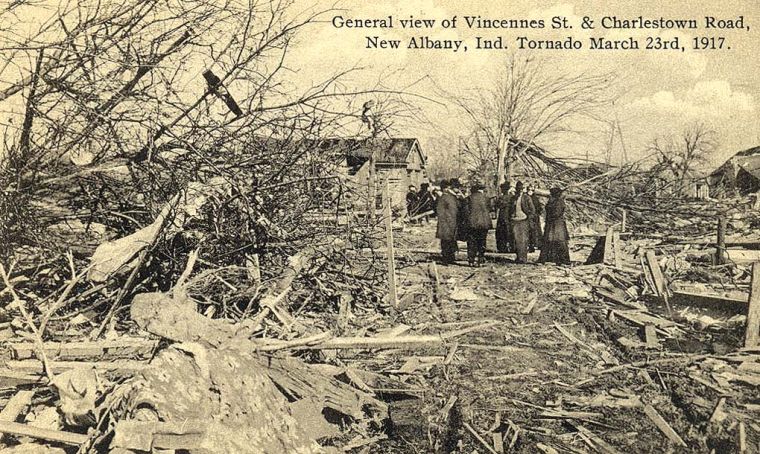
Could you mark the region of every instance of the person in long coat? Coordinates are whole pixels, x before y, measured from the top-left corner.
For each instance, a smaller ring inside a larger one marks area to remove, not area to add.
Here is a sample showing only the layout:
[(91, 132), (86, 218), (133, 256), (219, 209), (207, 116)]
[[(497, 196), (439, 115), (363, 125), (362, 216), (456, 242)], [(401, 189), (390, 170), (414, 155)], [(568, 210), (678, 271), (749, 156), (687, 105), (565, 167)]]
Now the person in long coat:
[(512, 228), (514, 240), (514, 246), (517, 257), (516, 258), (516, 263), (527, 263), (528, 246), (530, 225), (529, 220), (534, 211), (531, 199), (523, 190), (523, 186), (522, 182), (518, 181), (515, 187), (515, 194), (511, 206), (511, 214)]
[(457, 238), (458, 241), (467, 241), (468, 236), (467, 233), (468, 226), (467, 219), (468, 219), (467, 212), (468, 209), (467, 204), (467, 199), (462, 189), (461, 181), (457, 178), (450, 179), (450, 188), (452, 192), (456, 197), (458, 201), (458, 212), (457, 225), (458, 223)]
[(569, 233), (564, 216), (565, 212), (565, 200), (563, 195), (563, 191), (559, 188), (555, 187), (550, 190), (550, 197), (545, 207), (545, 224), (543, 244), (539, 258), (539, 262), (543, 263), (548, 262), (553, 262), (557, 264), (570, 264), (570, 260), (568, 242), (569, 244)]
[(540, 217), (543, 210), (539, 195), (535, 193), (535, 186), (532, 184), (527, 187), (527, 195), (529, 195), (534, 208), (534, 212), (530, 219), (529, 242), (528, 251), (532, 253), (537, 249), (541, 248), (543, 238), (543, 234)]
[(500, 185), (501, 193), (496, 201), (496, 207), (498, 211), (496, 229), (495, 233), (496, 241), (497, 251), (501, 253), (513, 252), (511, 237), (512, 239), (511, 227), (510, 210), (512, 198), (510, 191), (510, 183), (507, 182)]
[(468, 261), (471, 266), (476, 266), (482, 264), (485, 258), (485, 250), (488, 231), (492, 228), (492, 223), (490, 213), (490, 204), (488, 198), (484, 193), (485, 187), (479, 183), (474, 183), (471, 187), (471, 192), (467, 199), (468, 233), (467, 248), (468, 246)]
[(419, 213), (426, 213), (435, 210), (433, 196), (430, 191), (428, 183), (423, 183), (420, 185), (420, 189), (418, 193), (418, 201), (419, 207), (418, 209)]
[(457, 240), (459, 203), (456, 196), (450, 187), (449, 181), (445, 180), (441, 182), (442, 195), (438, 198), (436, 207), (437, 217), (437, 228), (436, 237), (440, 240), (442, 260), (443, 264), (450, 264), (454, 263), (457, 249)]
[(407, 214), (410, 219), (419, 213), (420, 205), (420, 201), (418, 193), (414, 185), (410, 185), (407, 193), (406, 198)]

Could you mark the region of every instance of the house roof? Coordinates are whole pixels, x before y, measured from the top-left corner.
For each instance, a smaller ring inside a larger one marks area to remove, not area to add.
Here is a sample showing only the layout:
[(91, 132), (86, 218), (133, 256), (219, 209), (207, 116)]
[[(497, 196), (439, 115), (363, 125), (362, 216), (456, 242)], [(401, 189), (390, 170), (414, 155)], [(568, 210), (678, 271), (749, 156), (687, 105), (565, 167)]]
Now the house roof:
[(353, 158), (359, 160), (365, 160), (374, 155), (375, 159), (377, 163), (384, 163), (399, 164), (407, 162), (410, 154), (414, 149), (417, 139), (411, 138), (379, 138), (357, 139), (343, 139), (335, 138), (320, 141), (319, 147), (324, 150), (341, 151), (345, 153), (349, 158)]
[(757, 146), (737, 153), (733, 156), (751, 156), (760, 155), (760, 146)]
[(754, 177), (760, 180), (760, 145), (737, 153), (723, 163), (710, 174), (711, 177), (717, 177), (733, 168), (732, 163), (745, 171)]

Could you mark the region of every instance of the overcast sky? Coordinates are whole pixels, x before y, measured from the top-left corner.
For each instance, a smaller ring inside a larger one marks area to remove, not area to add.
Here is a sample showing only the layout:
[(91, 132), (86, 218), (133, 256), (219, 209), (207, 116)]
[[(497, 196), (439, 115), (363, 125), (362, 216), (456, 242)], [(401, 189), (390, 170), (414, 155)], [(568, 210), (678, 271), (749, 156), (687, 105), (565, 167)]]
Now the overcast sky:
[[(442, 19), (454, 16), (477, 15), (502, 18), (541, 18), (548, 21), (554, 15), (568, 16), (571, 23), (580, 24), (581, 16), (600, 18), (604, 16), (697, 19), (701, 29), (680, 31), (634, 30), (596, 30), (591, 34), (577, 30), (506, 31), (504, 35), (511, 44), (515, 36), (526, 35), (542, 38), (564, 37), (571, 33), (586, 42), (588, 36), (633, 37), (643, 38), (649, 35), (666, 37), (677, 36), (684, 42), (706, 34), (702, 28), (705, 15), (732, 19), (742, 15), (750, 31), (713, 31), (711, 35), (724, 37), (731, 50), (713, 51), (574, 51), (570, 52), (536, 51), (558, 72), (615, 72), (619, 78), (619, 99), (605, 114), (605, 118), (619, 119), (624, 145), (630, 156), (639, 156), (654, 136), (676, 133), (693, 121), (703, 121), (719, 133), (720, 151), (715, 161), (741, 150), (760, 144), (760, 131), (757, 118), (760, 95), (760, 58), (760, 2), (756, 0), (695, 0), (679, 2), (665, 2), (660, 0), (547, 2), (512, 0), (507, 2), (407, 0), (376, 2), (345, 0), (336, 5), (346, 10), (336, 14), (352, 18), (409, 17)], [(368, 34), (394, 39), (423, 35), (447, 39), (471, 38), (477, 34), (496, 35), (496, 31), (478, 32), (466, 29), (461, 21), (458, 30), (401, 30), (336, 29), (329, 23), (318, 24), (300, 38), (290, 58), (290, 66), (303, 68), (295, 77), (307, 83), (321, 79), (336, 69), (358, 64), (369, 68), (360, 76), (354, 76), (355, 82), (371, 81), (379, 75), (398, 71), (389, 79), (400, 85), (429, 77), (432, 82), (415, 85), (416, 92), (433, 95), (434, 84), (452, 92), (477, 90), (491, 83), (494, 72), (507, 51), (498, 52), (470, 51), (466, 52), (398, 50), (368, 50), (363, 48)], [(585, 124), (583, 134), (561, 137), (547, 144), (556, 154), (582, 156), (587, 152), (602, 157), (610, 137), (605, 125)], [(423, 102), (423, 107), (435, 125), (434, 129), (422, 124), (406, 124), (400, 134), (421, 137), (463, 134), (463, 116), (452, 107)], [(613, 149), (619, 157), (622, 149), (617, 136)], [(330, 7), (334, 3), (322, 2), (316, 7)]]
[[(451, 93), (472, 93), (491, 85), (496, 72), (510, 50), (454, 52), (447, 50), (424, 51), (407, 49), (369, 50), (364, 48), (368, 34), (407, 42), (410, 37), (426, 35), (437, 39), (467, 39), (472, 48), (475, 35), (494, 37), (503, 34), (508, 45), (514, 45), (514, 37), (522, 35), (545, 39), (575, 36), (586, 44), (589, 36), (616, 38), (638, 37), (643, 44), (646, 36), (677, 37), (686, 45), (697, 36), (724, 36), (730, 48), (718, 51), (533, 51), (533, 55), (543, 59), (550, 70), (565, 74), (614, 72), (618, 78), (617, 101), (602, 112), (602, 119), (619, 122), (622, 135), (615, 136), (612, 149), (619, 163), (624, 147), (630, 159), (642, 156), (647, 144), (656, 136), (676, 134), (695, 121), (703, 122), (718, 133), (720, 146), (713, 162), (718, 162), (736, 152), (760, 144), (758, 113), (760, 98), (760, 0), (690, 0), (686, 1), (624, 0), (559, 2), (528, 0), (493, 1), (489, 0), (464, 1), (402, 0), (382, 1), (344, 0), (294, 0), (293, 13), (338, 8), (343, 10), (321, 16), (324, 21), (303, 30), (291, 48), (286, 64), (293, 71), (286, 74), (299, 88), (323, 80), (341, 69), (362, 65), (364, 71), (353, 74), (346, 84), (357, 87), (372, 85), (380, 78), (388, 86), (401, 89), (414, 84), (410, 90), (435, 100), (418, 102), (431, 123), (409, 122), (399, 125), (398, 135), (421, 138), (456, 137), (467, 134), (465, 119), (461, 112), (439, 95), (441, 90)], [(593, 122), (576, 125), (581, 133), (552, 138), (541, 144), (557, 155), (603, 159), (610, 139), (609, 125)], [(577, 29), (584, 15), (596, 19), (613, 15), (622, 18), (635, 18), (641, 15), (651, 18), (696, 19), (701, 29), (681, 31), (636, 30), (595, 30), (591, 33)], [(451, 30), (365, 29), (336, 29), (330, 22), (338, 14), (350, 19), (399, 18), (417, 17), (440, 20), (458, 16), (459, 28)], [(533, 30), (479, 31), (466, 29), (463, 19), (464, 15), (511, 19), (542, 19), (548, 23), (552, 16), (566, 16), (575, 30)], [(705, 16), (734, 19), (742, 15), (750, 30), (705, 32), (702, 28)], [(50, 11), (29, 9), (31, 16)], [(42, 2), (55, 5), (54, 0)]]

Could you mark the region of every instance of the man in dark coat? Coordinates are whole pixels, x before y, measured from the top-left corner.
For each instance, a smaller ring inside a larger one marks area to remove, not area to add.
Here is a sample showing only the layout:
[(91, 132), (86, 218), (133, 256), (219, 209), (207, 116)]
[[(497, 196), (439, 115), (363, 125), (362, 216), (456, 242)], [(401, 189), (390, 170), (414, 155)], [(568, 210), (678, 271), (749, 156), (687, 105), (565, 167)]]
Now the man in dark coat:
[(415, 185), (409, 185), (408, 191), (406, 195), (406, 199), (407, 213), (408, 217), (411, 218), (418, 214), (420, 206), (419, 205), (419, 197)]
[(555, 187), (550, 190), (550, 196), (545, 208), (545, 224), (543, 244), (539, 258), (539, 262), (543, 263), (548, 262), (553, 262), (557, 264), (570, 264), (569, 247), (568, 248), (569, 234), (564, 216), (565, 208), (565, 203), (563, 192), (560, 188)]
[(454, 178), (450, 180), (450, 188), (452, 192), (456, 197), (458, 201), (458, 212), (457, 223), (458, 227), (457, 232), (457, 241), (467, 241), (468, 236), (467, 233), (468, 225), (467, 218), (468, 220), (467, 211), (467, 199), (462, 190), (462, 184), (458, 178)]
[(457, 234), (458, 228), (457, 219), (459, 210), (458, 207), (459, 203), (456, 196), (450, 187), (449, 181), (445, 180), (441, 184), (442, 194), (437, 201), (437, 209), (436, 209), (438, 220), (436, 237), (440, 239), (441, 247), (442, 261), (445, 265), (454, 263), (457, 249)]
[(487, 234), (492, 227), (492, 223), (490, 215), (490, 206), (489, 201), (484, 192), (485, 188), (482, 184), (476, 182), (472, 184), (470, 194), (467, 199), (468, 214), (468, 238), (467, 242), (468, 252), (468, 261), (471, 266), (478, 266), (484, 262), (484, 258)]
[(510, 192), (510, 183), (506, 182), (500, 185), (501, 193), (496, 201), (496, 207), (498, 211), (496, 230), (495, 234), (496, 238), (497, 251), (501, 253), (513, 252), (511, 237), (512, 237), (511, 227), (510, 210), (512, 199), (512, 195)]
[(535, 193), (535, 185), (529, 184), (527, 190), (527, 195), (530, 196), (532, 204), (533, 204), (534, 212), (529, 221), (530, 225), (529, 236), (529, 242), (528, 251), (532, 253), (537, 249), (540, 249), (542, 244), (543, 236), (540, 217), (543, 209), (539, 195)]
[(531, 199), (523, 190), (523, 186), (522, 182), (518, 181), (515, 187), (515, 194), (510, 208), (515, 251), (517, 255), (516, 260), (517, 263), (527, 263), (529, 232), (530, 228), (529, 219), (534, 213), (534, 209)]
[(420, 213), (426, 213), (434, 210), (434, 201), (433, 196), (430, 191), (428, 183), (423, 183), (420, 185), (420, 189), (418, 193), (418, 209)]

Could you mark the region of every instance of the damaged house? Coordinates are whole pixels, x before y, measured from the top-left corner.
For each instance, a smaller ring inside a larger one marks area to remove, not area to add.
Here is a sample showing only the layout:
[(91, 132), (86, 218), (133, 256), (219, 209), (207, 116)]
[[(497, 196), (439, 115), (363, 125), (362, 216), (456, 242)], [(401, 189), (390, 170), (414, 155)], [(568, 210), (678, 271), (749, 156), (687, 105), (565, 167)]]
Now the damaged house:
[(376, 138), (372, 139), (330, 139), (322, 141), (318, 146), (324, 151), (331, 153), (344, 159), (341, 166), (340, 171), (350, 184), (361, 194), (363, 188), (367, 188), (369, 183), (371, 158), (373, 157), (378, 187), (377, 194), (378, 200), (382, 195), (383, 185), (387, 178), (393, 207), (401, 210), (405, 209), (405, 198), (408, 186), (413, 185), (418, 188), (422, 184), (428, 182), (428, 178), (426, 170), (426, 158), (417, 139), (413, 138)]
[(708, 178), (711, 194), (716, 197), (739, 195), (744, 195), (756, 192), (760, 189), (760, 145), (737, 153), (711, 173)]

